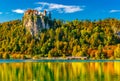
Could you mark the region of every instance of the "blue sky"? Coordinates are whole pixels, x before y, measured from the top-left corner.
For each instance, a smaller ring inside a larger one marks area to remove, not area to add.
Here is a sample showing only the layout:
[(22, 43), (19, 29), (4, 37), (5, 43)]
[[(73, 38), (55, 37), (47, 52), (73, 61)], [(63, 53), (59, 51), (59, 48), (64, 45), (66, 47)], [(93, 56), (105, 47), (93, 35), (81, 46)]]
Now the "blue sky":
[(52, 15), (52, 18), (67, 20), (82, 19), (82, 20), (85, 19), (95, 20), (102, 19), (110, 17), (111, 18), (115, 18), (120, 19), (120, 0), (0, 0), (0, 22), (3, 22), (18, 19), (22, 19), (23, 14), (25, 10), (30, 9), (36, 9), (42, 12), (45, 8), (47, 11), (51, 11)]

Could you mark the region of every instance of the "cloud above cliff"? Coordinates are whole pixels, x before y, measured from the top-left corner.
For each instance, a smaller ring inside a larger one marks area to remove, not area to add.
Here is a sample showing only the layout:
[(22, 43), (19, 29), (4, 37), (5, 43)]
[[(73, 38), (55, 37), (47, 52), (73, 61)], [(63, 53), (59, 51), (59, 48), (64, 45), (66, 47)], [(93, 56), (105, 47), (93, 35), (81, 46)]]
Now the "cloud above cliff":
[(0, 12), (1, 15), (3, 13), (1, 12)]
[(42, 7), (36, 7), (38, 8), (34, 8), (39, 11), (43, 9)]
[(110, 13), (113, 13), (120, 12), (120, 10), (110, 10)]
[(19, 14), (23, 14), (25, 10), (20, 9), (16, 9), (11, 11)]
[(60, 13), (72, 13), (80, 11), (83, 11), (85, 6), (80, 6), (70, 5), (66, 5), (53, 3), (41, 2), (39, 2), (35, 3), (40, 5), (40, 7), (35, 8), (38, 9), (42, 9), (40, 8), (45, 9), (47, 9), (45, 10), (51, 11), (55, 10), (59, 12)]

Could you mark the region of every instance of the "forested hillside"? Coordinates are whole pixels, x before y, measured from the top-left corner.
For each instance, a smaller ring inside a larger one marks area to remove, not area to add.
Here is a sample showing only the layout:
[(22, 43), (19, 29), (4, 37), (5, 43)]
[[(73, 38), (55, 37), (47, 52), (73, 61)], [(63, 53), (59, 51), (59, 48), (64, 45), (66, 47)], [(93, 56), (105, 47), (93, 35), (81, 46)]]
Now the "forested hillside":
[(8, 22), (1, 23), (0, 26), (0, 53), (4, 55), (6, 53), (10, 54), (11, 55), (16, 54), (33, 55), (38, 55), (46, 57), (53, 57), (64, 56), (62, 57), (69, 56), (86, 56), (89, 58), (99, 59), (110, 58), (116, 58), (120, 57), (120, 34), (119, 36), (120, 28), (120, 20), (108, 18), (109, 19), (100, 20), (96, 21), (84, 20), (76, 20), (67, 22), (64, 22), (60, 20), (54, 20), (53, 25), (53, 27), (51, 27), (48, 29), (43, 29), (39, 34), (37, 38), (31, 35), (25, 28), (22, 24), (23, 24), (21, 20), (17, 20)]

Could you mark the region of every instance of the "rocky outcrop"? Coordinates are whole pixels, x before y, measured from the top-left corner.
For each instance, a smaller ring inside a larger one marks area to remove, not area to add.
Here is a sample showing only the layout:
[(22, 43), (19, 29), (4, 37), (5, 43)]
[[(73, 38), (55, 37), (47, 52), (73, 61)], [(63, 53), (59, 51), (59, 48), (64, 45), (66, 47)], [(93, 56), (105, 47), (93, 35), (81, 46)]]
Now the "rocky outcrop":
[(47, 12), (45, 11), (42, 13), (36, 10), (28, 10), (24, 13), (23, 22), (23, 26), (26, 27), (27, 31), (31, 33), (32, 37), (33, 36), (39, 35), (38, 34), (42, 29), (47, 28), (47, 30), (50, 26), (49, 23), (50, 19), (47, 15)]

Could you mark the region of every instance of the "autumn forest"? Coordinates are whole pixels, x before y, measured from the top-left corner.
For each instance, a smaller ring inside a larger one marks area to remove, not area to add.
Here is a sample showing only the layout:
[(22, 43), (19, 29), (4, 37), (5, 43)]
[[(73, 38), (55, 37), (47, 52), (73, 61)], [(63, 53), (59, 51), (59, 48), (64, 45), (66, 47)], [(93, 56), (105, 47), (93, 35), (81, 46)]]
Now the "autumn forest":
[(26, 56), (30, 56), (49, 57), (64, 57), (71, 56), (82, 57), (86, 57), (90, 59), (113, 59), (120, 58), (120, 20), (110, 18), (106, 18), (108, 19), (89, 21), (91, 20), (78, 20), (68, 21), (58, 20), (54, 19), (51, 23), (52, 25), (53, 26), (48, 29), (42, 29), (39, 33), (37, 37), (32, 36), (25, 28), (23, 25), (23, 21), (21, 20), (17, 20), (1, 23), (0, 24), (0, 58), (19, 58), (21, 55), (25, 57)]

